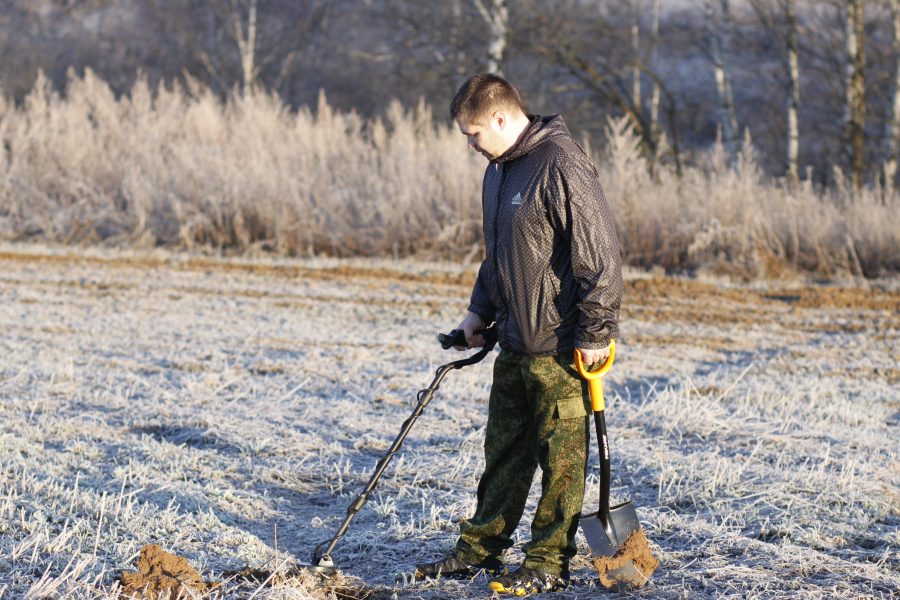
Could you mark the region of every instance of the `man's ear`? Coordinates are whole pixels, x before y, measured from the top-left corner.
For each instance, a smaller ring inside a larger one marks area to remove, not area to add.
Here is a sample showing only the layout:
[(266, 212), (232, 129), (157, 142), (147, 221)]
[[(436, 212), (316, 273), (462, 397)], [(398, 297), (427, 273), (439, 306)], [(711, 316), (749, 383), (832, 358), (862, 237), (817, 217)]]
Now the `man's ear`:
[(494, 112), (491, 116), (490, 123), (491, 128), (498, 132), (502, 132), (505, 128), (508, 123), (508, 116), (503, 110), (499, 110)]

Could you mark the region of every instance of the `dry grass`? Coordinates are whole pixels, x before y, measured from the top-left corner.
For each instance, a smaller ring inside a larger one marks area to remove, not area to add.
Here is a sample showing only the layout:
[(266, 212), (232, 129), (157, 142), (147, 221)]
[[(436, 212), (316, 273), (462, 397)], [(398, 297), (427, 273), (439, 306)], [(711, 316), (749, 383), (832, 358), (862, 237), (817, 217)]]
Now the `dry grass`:
[(383, 121), (365, 122), (354, 114), (338, 114), (322, 98), (316, 111), (289, 112), (278, 99), (262, 92), (221, 102), (208, 90), (196, 87), (188, 93), (178, 88), (152, 90), (138, 81), (128, 98), (115, 99), (105, 83), (88, 72), (83, 79), (71, 79), (65, 98), (58, 97), (42, 79), (21, 107), (3, 106), (0, 129), (5, 149), (0, 168), (0, 211), (6, 236), (38, 235), (46, 239), (68, 242), (116, 241), (126, 244), (176, 244), (185, 247), (233, 248), (241, 251), (263, 248), (286, 254), (325, 252), (337, 255), (401, 253), (442, 244), (466, 248), (475, 241), (480, 206), (472, 200), (478, 194), (477, 163), (449, 128), (436, 125), (424, 105), (408, 112), (395, 103)]
[(661, 266), (672, 271), (699, 269), (751, 278), (778, 276), (797, 271), (823, 275), (846, 274), (871, 277), (900, 270), (900, 220), (896, 195), (885, 199), (879, 190), (856, 190), (842, 185), (825, 193), (806, 182), (791, 186), (781, 180), (766, 180), (757, 166), (753, 145), (746, 140), (736, 168), (729, 169), (721, 146), (712, 149), (698, 167), (687, 168), (680, 179), (671, 169), (657, 169), (654, 177), (647, 176), (647, 164), (639, 152), (637, 139), (630, 133), (626, 120), (608, 123), (608, 157), (601, 161), (601, 176), (617, 216), (624, 257), (629, 264), (645, 267)]
[[(201, 86), (150, 89), (140, 80), (127, 97), (115, 98), (105, 83), (88, 71), (83, 78), (72, 78), (63, 98), (42, 79), (20, 107), (0, 99), (0, 239), (32, 239), (68, 243), (175, 247), (255, 254), (262, 251), (284, 255), (381, 256), (420, 254), (474, 258), (479, 255), (481, 157), (468, 151), (457, 130), (435, 119), (424, 105), (411, 110), (393, 104), (384, 119), (367, 123), (356, 115), (335, 112), (322, 97), (316, 110), (289, 111), (277, 97), (260, 91), (222, 101)], [(662, 165), (651, 178), (625, 121), (610, 123), (605, 155), (597, 162), (618, 222), (627, 264), (676, 270), (711, 269), (750, 278), (798, 271), (873, 277), (900, 270), (900, 220), (896, 197), (882, 198), (879, 190), (854, 191), (841, 184), (829, 192), (762, 179), (749, 144), (736, 171), (727, 168), (720, 148), (679, 177)]]
[[(289, 575), (288, 567), (330, 536), (411, 410), (410, 402), (447, 357), (434, 343), (434, 332), (454, 326), (467, 299), (470, 271), (449, 264), (328, 259), (261, 261), (187, 260), (167, 253), (38, 251), (32, 246), (0, 248), (0, 281), (0, 542), (0, 599), (54, 597), (114, 600), (120, 571), (133, 568), (140, 546), (152, 542), (189, 559), (205, 580), (223, 581), (225, 597), (246, 600), (352, 598), (413, 598), (486, 598), (485, 581), (409, 584), (413, 562), (438, 556), (451, 546), (459, 519), (471, 513), (480, 467), (491, 357), (483, 364), (451, 373), (334, 555), (345, 575), (331, 592)], [(895, 434), (900, 406), (895, 375), (898, 340), (897, 291), (882, 290), (873, 304), (830, 302), (827, 298), (850, 298), (851, 290), (829, 288), (835, 294), (662, 279), (631, 273), (619, 357), (607, 384), (615, 499), (633, 499), (662, 566), (651, 587), (631, 597), (676, 598), (891, 598), (900, 584), (900, 522)], [(582, 598), (601, 593), (582, 538), (572, 586), (560, 599)], [(267, 587), (229, 575), (247, 567), (275, 574)], [(597, 498), (596, 460), (591, 457), (587, 509)], [(719, 321), (729, 314), (761, 316)], [(524, 523), (516, 539), (529, 537)]]

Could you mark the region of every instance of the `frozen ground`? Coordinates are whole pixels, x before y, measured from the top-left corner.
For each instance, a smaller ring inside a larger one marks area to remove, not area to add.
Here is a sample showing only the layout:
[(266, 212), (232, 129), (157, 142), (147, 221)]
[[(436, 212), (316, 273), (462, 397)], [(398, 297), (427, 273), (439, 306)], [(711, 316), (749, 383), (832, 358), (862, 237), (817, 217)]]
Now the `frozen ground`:
[[(142, 545), (152, 542), (189, 559), (208, 580), (247, 566), (271, 570), (308, 557), (313, 547), (331, 534), (407, 415), (416, 391), (430, 382), (436, 366), (458, 356), (440, 351), (433, 335), (456, 324), (465, 305), (473, 269), (439, 264), (364, 261), (226, 262), (161, 255), (133, 255), (7, 246), (0, 256), (0, 597), (115, 597), (118, 573), (132, 566)], [(896, 290), (754, 286), (690, 282), (631, 274), (628, 283), (618, 360), (606, 384), (616, 498), (634, 500), (662, 566), (651, 585), (632, 596), (659, 598), (892, 598), (900, 587), (900, 465), (898, 461), (900, 297)], [(406, 598), (488, 598), (484, 581), (403, 584), (415, 561), (437, 557), (452, 547), (458, 520), (473, 511), (493, 354), (482, 364), (451, 373), (334, 556), (347, 577), (341, 597)], [(294, 579), (266, 589), (232, 580), (224, 588), (230, 598), (326, 598), (326, 592)], [(583, 538), (571, 589), (559, 598), (606, 596), (597, 586)], [(596, 461), (592, 458), (587, 509), (597, 498)]]

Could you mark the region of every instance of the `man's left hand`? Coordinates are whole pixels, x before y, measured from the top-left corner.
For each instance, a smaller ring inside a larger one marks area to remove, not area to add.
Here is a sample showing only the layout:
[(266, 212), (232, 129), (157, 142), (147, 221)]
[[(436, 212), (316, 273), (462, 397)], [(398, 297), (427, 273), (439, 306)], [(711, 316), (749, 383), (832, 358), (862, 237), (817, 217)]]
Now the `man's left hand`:
[(577, 351), (580, 353), (582, 361), (585, 366), (589, 367), (597, 363), (601, 364), (606, 361), (610, 354), (610, 346), (602, 349), (589, 349), (577, 348)]

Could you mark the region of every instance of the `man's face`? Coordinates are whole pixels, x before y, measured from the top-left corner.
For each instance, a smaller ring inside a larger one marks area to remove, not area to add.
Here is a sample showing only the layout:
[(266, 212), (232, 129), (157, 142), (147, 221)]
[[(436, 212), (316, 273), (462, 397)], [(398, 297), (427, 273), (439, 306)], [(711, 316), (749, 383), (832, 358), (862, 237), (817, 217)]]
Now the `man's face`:
[(500, 156), (508, 149), (508, 145), (502, 135), (505, 119), (499, 119), (494, 116), (482, 123), (477, 122), (472, 123), (457, 121), (457, 125), (462, 134), (466, 136), (469, 147), (491, 160)]

